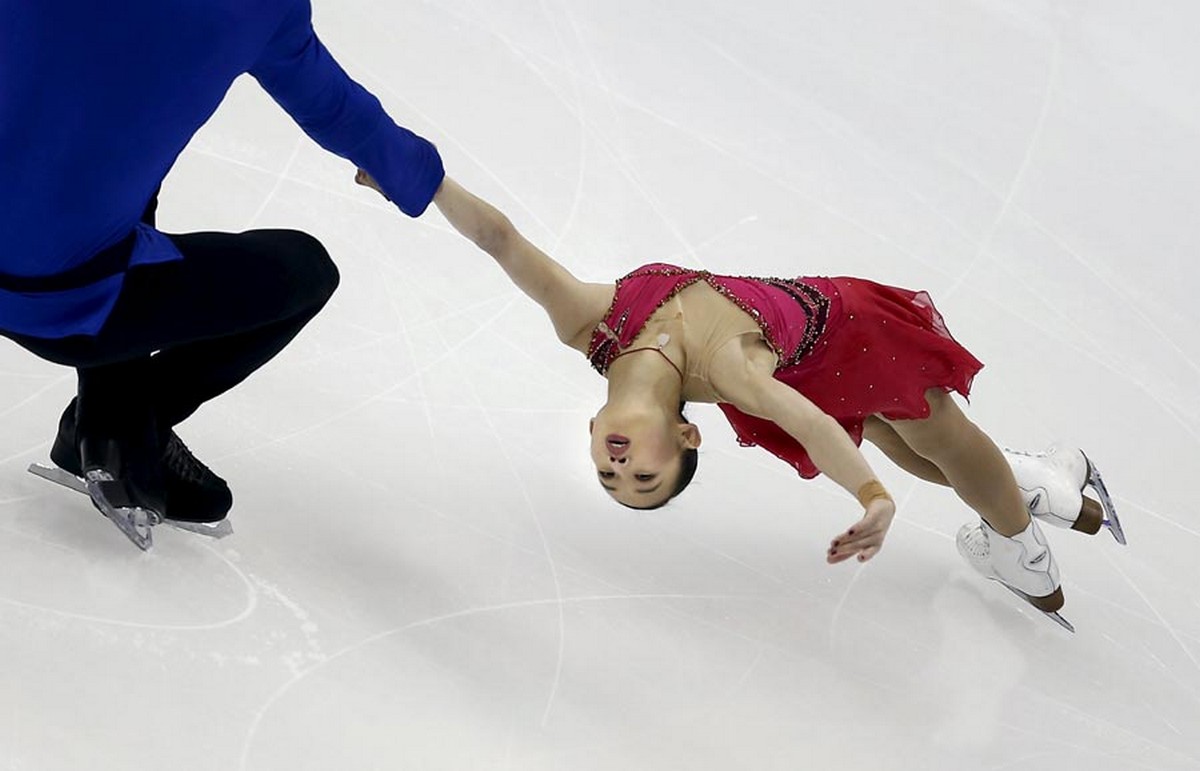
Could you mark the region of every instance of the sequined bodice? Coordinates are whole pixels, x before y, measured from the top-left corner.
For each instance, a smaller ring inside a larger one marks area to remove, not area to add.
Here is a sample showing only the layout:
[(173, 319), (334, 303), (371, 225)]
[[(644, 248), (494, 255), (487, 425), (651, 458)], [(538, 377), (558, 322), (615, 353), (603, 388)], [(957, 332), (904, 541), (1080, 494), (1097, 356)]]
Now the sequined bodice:
[[(796, 366), (810, 353), (828, 324), (836, 299), (822, 290), (825, 279), (786, 279), (725, 276), (658, 263), (641, 267), (619, 280), (610, 309), (593, 333), (587, 356), (596, 370), (604, 375), (618, 354), (629, 347), (656, 313), (688, 287), (702, 282), (742, 311), (754, 324), (707, 325), (700, 345), (710, 351), (725, 341), (711, 338), (726, 329), (726, 337), (756, 330), (778, 358), (777, 369)], [(688, 374), (706, 381), (706, 363), (688, 361)], [(720, 310), (700, 308), (704, 312)]]

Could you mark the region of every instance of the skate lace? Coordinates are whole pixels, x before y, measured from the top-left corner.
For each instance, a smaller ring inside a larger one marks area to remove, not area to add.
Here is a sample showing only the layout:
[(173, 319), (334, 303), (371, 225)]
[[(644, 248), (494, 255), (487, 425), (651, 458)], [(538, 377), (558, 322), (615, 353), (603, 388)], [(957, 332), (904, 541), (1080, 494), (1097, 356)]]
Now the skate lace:
[(164, 466), (175, 476), (185, 481), (200, 484), (209, 484), (215, 480), (215, 474), (196, 458), (177, 435), (173, 431), (169, 437), (163, 455)]
[(1049, 453), (1046, 451), (1033, 451), (1021, 450), (1003, 446), (1002, 451), (1008, 454), (1031, 458), (1039, 459), (1048, 457)]
[(961, 544), (964, 548), (973, 558), (982, 559), (986, 559), (990, 553), (990, 547), (988, 537), (981, 527), (977, 526), (966, 531), (961, 540)]

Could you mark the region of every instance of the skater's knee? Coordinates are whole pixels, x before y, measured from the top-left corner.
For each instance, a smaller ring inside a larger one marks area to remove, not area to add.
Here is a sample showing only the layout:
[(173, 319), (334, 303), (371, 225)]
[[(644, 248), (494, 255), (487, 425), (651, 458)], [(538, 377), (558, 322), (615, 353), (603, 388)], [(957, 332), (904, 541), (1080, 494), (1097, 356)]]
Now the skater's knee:
[(876, 416), (872, 415), (867, 417), (863, 423), (863, 437), (874, 445), (882, 447), (900, 439), (895, 431), (884, 421)]
[(974, 427), (949, 396), (941, 389), (930, 389), (926, 394), (926, 400), (930, 408), (930, 413), (926, 418), (909, 420), (888, 420), (885, 425), (896, 433), (911, 449), (927, 459), (933, 460), (956, 453), (962, 442)]
[(279, 232), (282, 247), (289, 254), (289, 260), (299, 274), (300, 282), (316, 305), (323, 305), (334, 293), (340, 282), (340, 273), (325, 247), (316, 237), (302, 231), (288, 230)]
[(907, 453), (912, 453), (914, 450), (890, 424), (875, 416), (871, 416), (863, 423), (863, 437), (891, 458)]

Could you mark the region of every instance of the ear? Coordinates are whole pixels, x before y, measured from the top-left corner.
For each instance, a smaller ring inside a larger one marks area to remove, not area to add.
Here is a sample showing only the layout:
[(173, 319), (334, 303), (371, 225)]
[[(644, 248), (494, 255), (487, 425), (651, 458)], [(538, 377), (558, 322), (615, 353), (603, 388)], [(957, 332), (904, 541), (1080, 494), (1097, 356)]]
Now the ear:
[(702, 439), (699, 428), (695, 424), (689, 423), (680, 423), (680, 434), (683, 445), (686, 449), (696, 449), (701, 445)]

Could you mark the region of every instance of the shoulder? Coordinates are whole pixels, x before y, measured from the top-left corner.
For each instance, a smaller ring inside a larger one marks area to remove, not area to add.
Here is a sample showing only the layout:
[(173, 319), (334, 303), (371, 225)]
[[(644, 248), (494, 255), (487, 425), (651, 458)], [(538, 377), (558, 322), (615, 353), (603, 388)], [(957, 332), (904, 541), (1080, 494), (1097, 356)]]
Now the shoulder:
[(755, 414), (755, 408), (764, 389), (769, 389), (775, 382), (773, 376), (778, 363), (778, 356), (758, 334), (743, 334), (732, 338), (714, 353), (709, 368), (709, 379), (721, 399), (750, 414)]
[(616, 296), (616, 288), (615, 284), (591, 283), (580, 283), (577, 297), (573, 299), (581, 313), (582, 321), (581, 325), (563, 341), (570, 347), (588, 356), (593, 346), (593, 339), (598, 332), (599, 325), (604, 321), (610, 313)]

